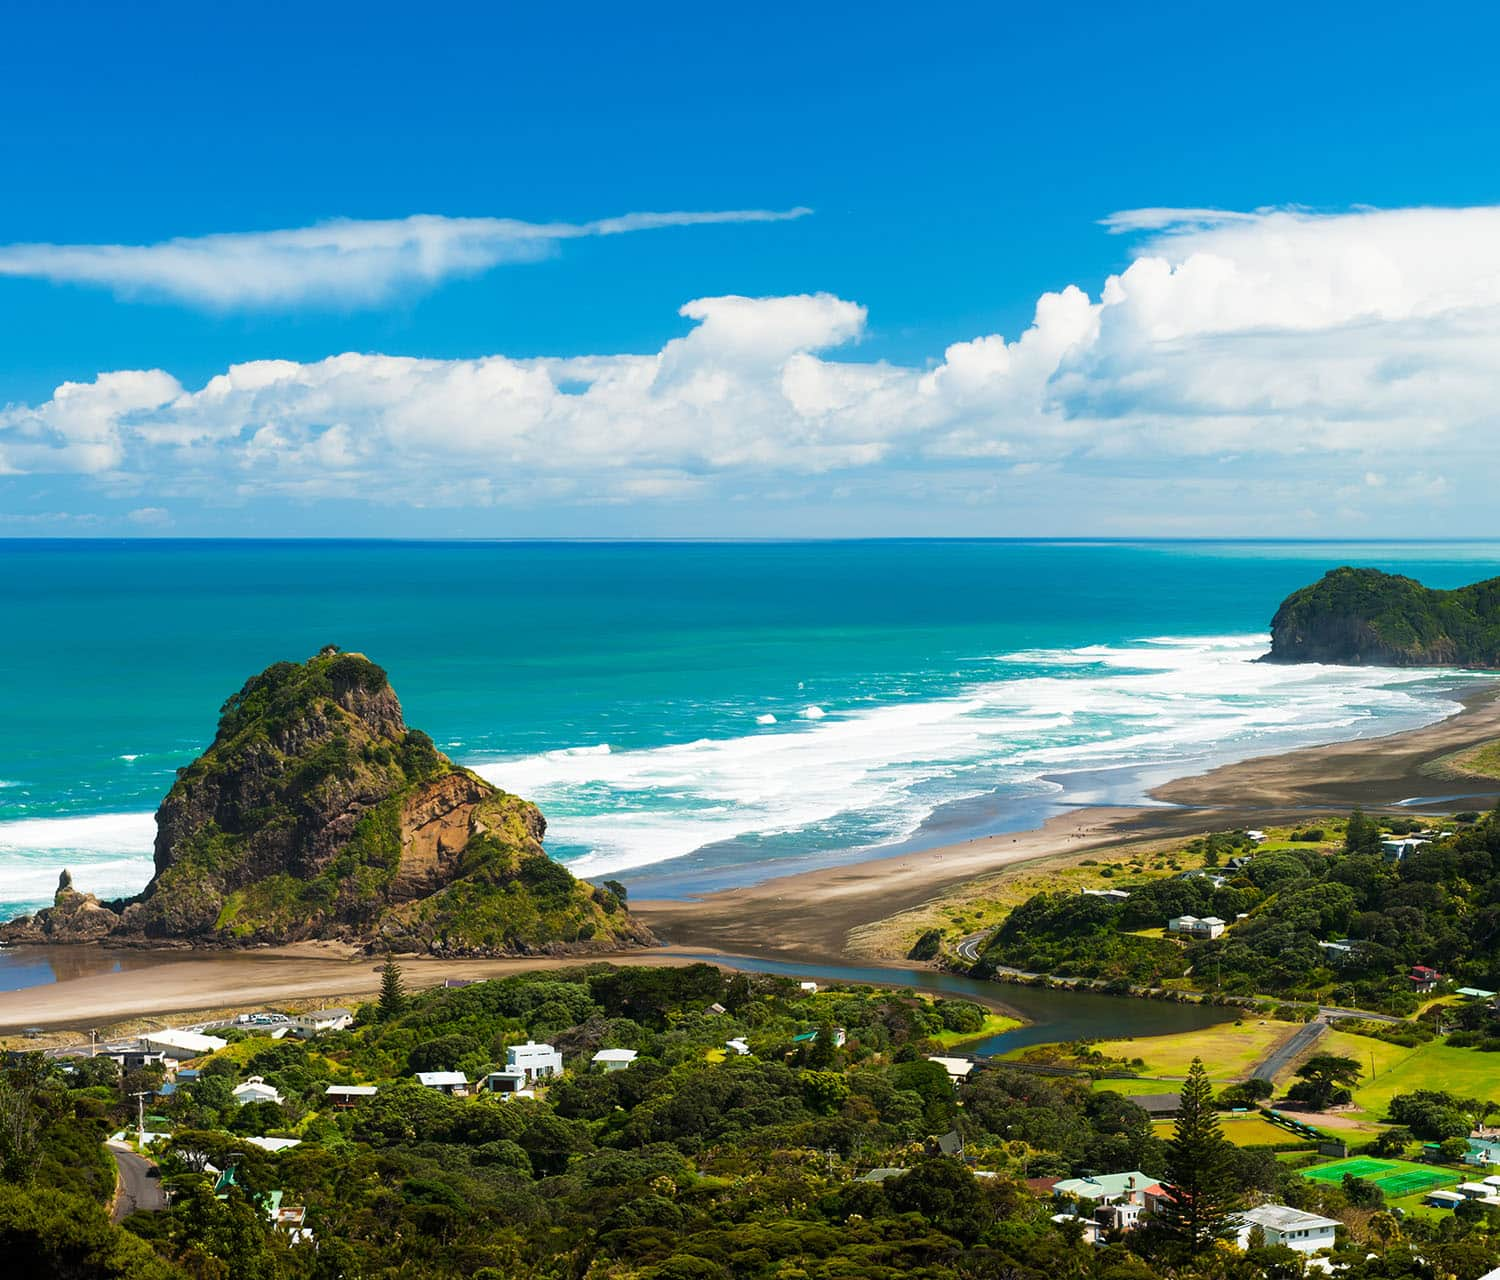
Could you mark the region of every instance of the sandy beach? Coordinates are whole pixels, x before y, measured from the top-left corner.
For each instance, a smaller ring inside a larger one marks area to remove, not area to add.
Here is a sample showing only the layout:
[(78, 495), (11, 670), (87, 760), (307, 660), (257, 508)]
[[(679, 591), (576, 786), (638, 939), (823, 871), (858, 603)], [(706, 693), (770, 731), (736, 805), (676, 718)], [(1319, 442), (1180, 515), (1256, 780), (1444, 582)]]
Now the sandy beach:
[[(1318, 813), (1343, 813), (1356, 804), (1375, 810), (1426, 797), (1411, 809), (1488, 808), (1500, 795), (1500, 780), (1443, 777), (1433, 761), (1500, 736), (1500, 690), (1492, 688), (1470, 695), (1461, 712), (1435, 725), (1394, 735), (1307, 748), (1232, 764), (1163, 785), (1151, 794), (1157, 806), (1085, 807), (1059, 815), (1036, 829), (791, 875), (686, 900), (632, 902), (632, 906), (663, 941), (662, 948), (603, 956), (485, 960), (412, 960), (405, 965), (411, 987), (591, 963), (686, 963), (690, 953), (712, 952), (826, 963), (844, 960), (850, 931), (934, 900), (962, 883), (1037, 858), (1175, 838), (1224, 827), (1304, 820)], [(251, 953), (130, 953), (121, 971), (94, 972), (96, 954), (48, 957), (59, 980), (0, 993), (0, 1034), (13, 1034), (26, 1027), (84, 1028), (140, 1018), (274, 1003), (302, 1007), (364, 997), (378, 988), (377, 961), (330, 947), (306, 946)]]

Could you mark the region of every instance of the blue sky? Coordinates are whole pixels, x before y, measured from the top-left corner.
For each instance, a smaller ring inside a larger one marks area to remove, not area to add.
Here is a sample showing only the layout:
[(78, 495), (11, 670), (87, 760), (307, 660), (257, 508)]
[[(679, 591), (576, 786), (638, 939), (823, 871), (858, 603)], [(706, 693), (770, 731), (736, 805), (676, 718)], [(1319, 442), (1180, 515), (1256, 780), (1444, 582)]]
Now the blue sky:
[[(554, 242), (532, 258), (381, 287), (376, 299), (330, 290), (273, 303), (202, 297), (0, 266), (0, 533), (820, 534), (919, 533), (1385, 533), (1378, 512), (1410, 495), (1409, 533), (1480, 534), (1495, 466), (1474, 365), (1431, 350), (1495, 305), (1484, 286), (1489, 221), (1381, 223), (1360, 210), (1486, 209), (1500, 200), (1490, 152), (1497, 122), (1489, 58), (1496, 20), (1480, 6), (1430, 20), (1408, 6), (1258, 6), (1253, 14), (1194, 5), (1118, 6), (762, 6), (738, 16), (707, 6), (525, 8), (265, 5), (222, 13), (199, 6), (13, 6), (0, 59), (1, 245), (127, 245), (429, 215), (577, 225), (638, 211), (813, 211), (795, 219), (676, 226)], [(1175, 273), (1196, 253), (1232, 264), (1239, 285), (1189, 282), (1148, 306), (1134, 286), (1129, 307), (1062, 320), (1026, 387), (994, 348), (961, 393), (923, 383), (954, 344), (1021, 338), (1044, 296), (1074, 285), (1097, 307), (1108, 277), (1155, 253)], [(1291, 289), (1332, 255), (1334, 286), (1388, 272), (1403, 288), (1332, 307), (1308, 344), (1301, 319), (1329, 290), (1245, 309), (1246, 280)], [(469, 361), (658, 358), (679, 372), (642, 391), (637, 366), (610, 366), (621, 387), (593, 386), (594, 366), (525, 367), (570, 400), (545, 403), (488, 368), (474, 392)], [(64, 419), (53, 390), (123, 371), (161, 371), (172, 383), (103, 394), (110, 421)], [(1178, 214), (1114, 235), (1100, 220), (1139, 208), (1309, 211), (1208, 228)], [(216, 374), (264, 360), (294, 362), (273, 396), (260, 385), (209, 407), (193, 399)], [(757, 312), (683, 306), (726, 296), (809, 299), (769, 323), (800, 338), (767, 346)], [(1281, 394), (1262, 394), (1277, 333), (1308, 367)], [(328, 375), (320, 362), (342, 353), (460, 363), (434, 371), (380, 363)], [(1310, 398), (1305, 386), (1366, 359), (1380, 367), (1361, 388)], [(399, 405), (370, 408), (368, 386), (415, 378)], [(1418, 385), (1466, 389), (1420, 414)]]

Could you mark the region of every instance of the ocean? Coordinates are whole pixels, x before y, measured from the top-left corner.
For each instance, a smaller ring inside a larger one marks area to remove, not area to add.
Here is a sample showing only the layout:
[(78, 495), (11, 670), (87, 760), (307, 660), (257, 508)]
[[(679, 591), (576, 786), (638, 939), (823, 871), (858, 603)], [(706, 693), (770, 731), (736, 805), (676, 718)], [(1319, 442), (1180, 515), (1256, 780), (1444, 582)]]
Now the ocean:
[(1224, 761), (1303, 744), (1384, 733), (1442, 718), (1475, 678), (1461, 673), (1257, 665), (1274, 608), (1285, 594), (1339, 563), (1374, 565), (1447, 588), (1500, 573), (1500, 543), (974, 541), (559, 543), (485, 542), (25, 541), (0, 541), (0, 717), (0, 918), (47, 903), (65, 865), (79, 887), (107, 897), (139, 891), (151, 875), (152, 812), (174, 777), (211, 739), (219, 705), (255, 671), (333, 643), (364, 652), (388, 670), (408, 718), (457, 760), (543, 806), (552, 854), (583, 876), (618, 876), (638, 895), (672, 895), (752, 881), (781, 871), (1029, 826), (1066, 804), (1139, 800), (1147, 786)]

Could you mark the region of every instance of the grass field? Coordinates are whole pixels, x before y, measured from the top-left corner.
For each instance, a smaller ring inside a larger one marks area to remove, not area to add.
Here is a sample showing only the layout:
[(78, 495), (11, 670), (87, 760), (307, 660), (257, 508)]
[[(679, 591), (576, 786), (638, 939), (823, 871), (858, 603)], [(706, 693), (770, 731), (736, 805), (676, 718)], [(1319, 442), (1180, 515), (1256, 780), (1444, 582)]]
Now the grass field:
[(983, 1025), (978, 1032), (945, 1031), (929, 1038), (945, 1048), (952, 1048), (998, 1035), (1022, 1025), (1019, 1020), (996, 1013), (987, 1013)]
[[(1350, 1056), (1360, 1062), (1365, 1073), (1354, 1092), (1354, 1102), (1370, 1120), (1384, 1120), (1390, 1099), (1396, 1094), (1421, 1089), (1441, 1089), (1465, 1097), (1489, 1098), (1500, 1094), (1500, 1055), (1484, 1053), (1473, 1049), (1453, 1048), (1437, 1040), (1413, 1049), (1339, 1032), (1329, 1032), (1324, 1036), (1320, 1051)], [(1373, 1056), (1374, 1075), (1369, 1074)]]
[(1240, 1023), (1221, 1024), (1202, 1030), (1150, 1038), (1100, 1042), (1092, 1047), (1108, 1056), (1127, 1060), (1139, 1057), (1145, 1062), (1147, 1071), (1154, 1076), (1180, 1079), (1186, 1077), (1193, 1058), (1200, 1057), (1211, 1079), (1223, 1081), (1242, 1078), (1273, 1048), (1296, 1031), (1296, 1025), (1272, 1021), (1248, 1020)]
[[(1295, 1141), (1297, 1136), (1275, 1125), (1257, 1112), (1243, 1115), (1220, 1114), (1220, 1119), (1224, 1135), (1228, 1141), (1237, 1146), (1264, 1146)], [(1173, 1130), (1173, 1121), (1154, 1121), (1152, 1128), (1158, 1138), (1170, 1138)]]
[(1346, 1175), (1364, 1179), (1373, 1183), (1390, 1199), (1424, 1194), (1438, 1188), (1456, 1184), (1461, 1179), (1452, 1171), (1404, 1161), (1361, 1157), (1355, 1157), (1320, 1165), (1301, 1171), (1303, 1177), (1319, 1182), (1338, 1184)]
[(1093, 1086), (1096, 1091), (1111, 1091), (1127, 1096), (1139, 1094), (1169, 1093), (1178, 1091), (1181, 1084), (1179, 1080), (1135, 1078), (1126, 1079), (1099, 1079), (1094, 1082)]

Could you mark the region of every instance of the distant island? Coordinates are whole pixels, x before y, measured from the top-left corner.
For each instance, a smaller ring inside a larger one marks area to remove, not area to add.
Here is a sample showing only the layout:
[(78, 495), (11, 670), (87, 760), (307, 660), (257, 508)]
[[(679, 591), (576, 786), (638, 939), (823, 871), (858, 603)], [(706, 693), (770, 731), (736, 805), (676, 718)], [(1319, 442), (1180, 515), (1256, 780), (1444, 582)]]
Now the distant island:
[(11, 943), (107, 942), (138, 945), (243, 947), (328, 939), (378, 951), (480, 956), (561, 954), (649, 944), (652, 936), (626, 909), (623, 889), (581, 883), (543, 851), (544, 818), (536, 807), (454, 764), (419, 730), (409, 729), (385, 671), (367, 658), (329, 646), (304, 663), (279, 662), (251, 679), (223, 705), (213, 744), (178, 776), (156, 814), (155, 876), (134, 899), (105, 903), (77, 890), (64, 870), (53, 907), (0, 926), (0, 941)]
[(1329, 571), (1322, 579), (1289, 595), (1271, 620), (1272, 648), (1262, 661), (1285, 663), (1318, 663), (1391, 666), (1457, 666), (1500, 669), (1500, 578), (1493, 578), (1453, 590), (1433, 590), (1410, 578), (1373, 569), (1343, 566)]

